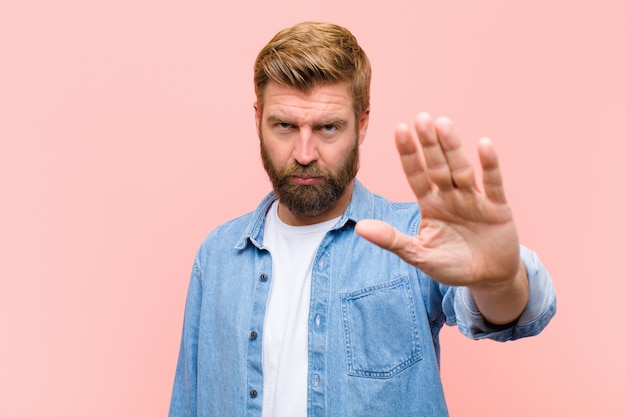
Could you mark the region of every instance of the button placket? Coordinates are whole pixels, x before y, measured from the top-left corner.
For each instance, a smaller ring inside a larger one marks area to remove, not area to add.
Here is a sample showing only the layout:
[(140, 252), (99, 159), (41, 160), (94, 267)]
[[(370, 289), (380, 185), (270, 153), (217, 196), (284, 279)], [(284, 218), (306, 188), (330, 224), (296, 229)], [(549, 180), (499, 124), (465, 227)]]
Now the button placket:
[(263, 328), (263, 319), (265, 315), (266, 302), (271, 280), (271, 258), (268, 251), (257, 251), (257, 257), (255, 261), (255, 273), (250, 278), (254, 283), (254, 293), (249, 312), (249, 320), (247, 328), (247, 334), (242, 335), (248, 344), (246, 351), (247, 357), (247, 370), (246, 374), (247, 386), (247, 390), (243, 392), (249, 402), (248, 411), (256, 410), (260, 410), (261, 404), (263, 380), (262, 367), (262, 345), (261, 341)]
[(326, 390), (324, 377), (325, 373), (327, 336), (326, 331), (327, 310), (329, 303), (329, 270), (332, 266), (330, 261), (331, 257), (328, 244), (331, 234), (327, 234), (319, 247), (317, 257), (315, 261), (311, 279), (311, 310), (309, 334), (309, 362), (308, 397), (312, 415), (317, 415), (324, 410)]

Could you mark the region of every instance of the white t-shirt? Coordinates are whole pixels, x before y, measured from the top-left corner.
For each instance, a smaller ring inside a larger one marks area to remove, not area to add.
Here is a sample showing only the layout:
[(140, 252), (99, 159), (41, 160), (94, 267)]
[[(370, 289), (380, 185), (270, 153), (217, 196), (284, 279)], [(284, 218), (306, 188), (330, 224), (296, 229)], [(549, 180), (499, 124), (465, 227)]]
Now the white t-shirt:
[(310, 291), (312, 267), (315, 254), (325, 234), (337, 222), (338, 218), (308, 226), (290, 226), (279, 220), (277, 212), (278, 202), (274, 202), (266, 216), (264, 243), (271, 253), (273, 268), (271, 286), (267, 307), (263, 335), (263, 417), (305, 417), (307, 413), (308, 337), (308, 319), (310, 304)]

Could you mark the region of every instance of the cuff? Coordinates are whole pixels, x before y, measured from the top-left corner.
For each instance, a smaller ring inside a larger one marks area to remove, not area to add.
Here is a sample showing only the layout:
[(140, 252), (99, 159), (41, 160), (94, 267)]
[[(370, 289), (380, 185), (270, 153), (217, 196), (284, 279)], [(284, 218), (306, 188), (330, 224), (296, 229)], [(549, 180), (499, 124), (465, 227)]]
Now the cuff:
[(545, 328), (556, 312), (556, 298), (550, 276), (535, 253), (524, 247), (520, 247), (521, 258), (527, 269), (530, 290), (529, 301), (525, 309), (516, 321), (502, 326), (492, 324), (487, 322), (478, 309), (468, 288), (459, 286), (456, 290), (455, 303), (454, 308), (458, 327), (461, 332), (468, 337), (475, 339), (488, 338), (499, 341), (507, 341), (537, 335)]

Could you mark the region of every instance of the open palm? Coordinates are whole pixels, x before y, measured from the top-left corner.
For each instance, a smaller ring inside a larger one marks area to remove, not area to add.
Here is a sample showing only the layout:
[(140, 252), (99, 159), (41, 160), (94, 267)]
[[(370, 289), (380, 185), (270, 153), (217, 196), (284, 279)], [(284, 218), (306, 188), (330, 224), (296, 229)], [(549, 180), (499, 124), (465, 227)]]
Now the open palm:
[(414, 131), (405, 125), (399, 125), (396, 131), (396, 143), (405, 174), (421, 208), (422, 218), (417, 236), (409, 236), (400, 232), (384, 222), (369, 220), (358, 222), (357, 233), (385, 249), (392, 251), (409, 263), (419, 268), (439, 282), (450, 285), (474, 286), (498, 282), (509, 279), (516, 274), (519, 267), (519, 247), (517, 231), (510, 208), (505, 197), (500, 169), (494, 147), (489, 139), (481, 139), (479, 146), (479, 156), (482, 168), (483, 191), (478, 188), (472, 166), (450, 121), (443, 117), (435, 121), (427, 114), (423, 113), (417, 116)]

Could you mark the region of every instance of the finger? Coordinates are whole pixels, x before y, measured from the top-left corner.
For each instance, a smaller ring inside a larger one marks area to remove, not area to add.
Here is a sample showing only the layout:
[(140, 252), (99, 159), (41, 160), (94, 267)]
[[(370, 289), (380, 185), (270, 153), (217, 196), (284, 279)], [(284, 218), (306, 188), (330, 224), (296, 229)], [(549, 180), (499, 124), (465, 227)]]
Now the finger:
[(355, 228), (357, 234), (382, 248), (393, 252), (406, 262), (416, 266), (418, 262), (417, 251), (417, 246), (414, 238), (399, 231), (387, 223), (382, 221), (368, 219), (370, 220), (363, 220), (358, 222)]
[(458, 188), (476, 190), (475, 174), (470, 160), (467, 155), (463, 147), (459, 136), (452, 122), (448, 118), (442, 117), (435, 122), (435, 127), (441, 148), (443, 152), (448, 165), (453, 184)]
[(427, 172), (430, 180), (442, 190), (448, 190), (454, 187), (449, 167), (438, 137), (434, 123), (430, 116), (426, 113), (421, 113), (416, 117), (415, 126), (419, 140), (421, 144), (427, 168)]
[(482, 138), (479, 143), (478, 149), (480, 162), (482, 167), (483, 185), (486, 196), (491, 200), (498, 203), (506, 203), (506, 198), (504, 190), (502, 177), (496, 152), (492, 142), (489, 138)]
[(431, 185), (427, 174), (424, 168), (424, 163), (418, 147), (416, 138), (411, 133), (408, 127), (404, 123), (397, 126), (395, 134), (396, 146), (401, 160), (402, 166), (408, 181), (414, 193), (418, 199), (426, 195), (431, 189)]

